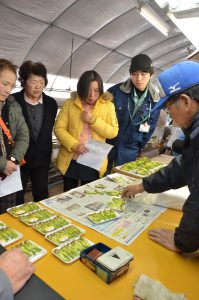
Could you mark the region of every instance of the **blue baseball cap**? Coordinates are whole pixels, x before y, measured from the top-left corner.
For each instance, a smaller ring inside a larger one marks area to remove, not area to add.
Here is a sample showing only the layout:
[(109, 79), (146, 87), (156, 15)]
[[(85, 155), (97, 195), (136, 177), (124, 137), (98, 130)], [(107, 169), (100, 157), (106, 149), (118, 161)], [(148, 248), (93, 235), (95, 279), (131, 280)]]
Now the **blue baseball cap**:
[(184, 61), (174, 65), (168, 69), (162, 72), (153, 83), (154, 87), (157, 89), (159, 93), (160, 99), (154, 107), (153, 110), (164, 108), (164, 105), (167, 100), (173, 95), (180, 93), (193, 86), (199, 84), (199, 63), (192, 61)]

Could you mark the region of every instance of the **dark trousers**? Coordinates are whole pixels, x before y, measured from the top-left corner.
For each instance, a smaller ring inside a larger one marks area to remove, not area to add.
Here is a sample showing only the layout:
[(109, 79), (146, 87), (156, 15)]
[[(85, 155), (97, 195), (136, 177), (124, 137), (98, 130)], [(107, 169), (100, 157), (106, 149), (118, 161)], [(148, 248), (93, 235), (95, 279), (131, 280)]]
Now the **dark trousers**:
[(16, 193), (12, 193), (12, 194), (1, 197), (0, 198), (0, 214), (4, 213), (8, 210), (7, 209), (12, 207), (16, 205)]
[[(78, 187), (78, 179), (68, 178), (70, 177), (63, 176), (64, 190), (64, 192), (69, 191), (71, 189)], [(81, 185), (83, 185), (91, 182), (93, 181), (85, 181), (81, 180)]]
[(18, 205), (24, 203), (24, 197), (28, 180), (30, 177), (30, 179), (32, 186), (32, 193), (34, 201), (35, 202), (36, 202), (40, 201), (49, 197), (48, 190), (48, 180), (49, 166), (40, 167), (36, 168), (29, 168), (29, 167), (25, 165), (21, 167), (21, 177), (23, 189), (22, 191), (17, 192), (16, 199), (16, 205)]
[(114, 146), (109, 153), (108, 156), (108, 164), (107, 169), (105, 175), (107, 175), (111, 173), (112, 172), (112, 168), (116, 165), (116, 162), (118, 154), (116, 149), (115, 148)]

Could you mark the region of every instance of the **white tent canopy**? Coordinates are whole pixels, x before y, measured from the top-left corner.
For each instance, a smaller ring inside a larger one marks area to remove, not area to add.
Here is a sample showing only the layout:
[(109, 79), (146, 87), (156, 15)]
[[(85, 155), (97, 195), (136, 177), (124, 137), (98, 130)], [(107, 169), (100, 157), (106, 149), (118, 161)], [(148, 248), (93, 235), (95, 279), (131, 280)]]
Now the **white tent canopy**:
[[(167, 22), (171, 29), (167, 38), (142, 17), (136, 9), (136, 1), (128, 0), (51, 0), (0, 0), (0, 57), (10, 59), (19, 66), (26, 60), (40, 61), (47, 67), (48, 73), (53, 75), (49, 78), (48, 90), (50, 94), (53, 90), (58, 90), (61, 94), (69, 88), (71, 84), (67, 78), (72, 78), (77, 79), (85, 70), (94, 69), (102, 76), (104, 82), (111, 84), (123, 81), (127, 79), (129, 75), (129, 68), (131, 57), (139, 53), (144, 53), (150, 56), (154, 63), (155, 70), (158, 72), (166, 68), (175, 62), (183, 60), (188, 56), (189, 48), (193, 49), (192, 44), (171, 21), (154, 1), (150, 1), (151, 7)], [(72, 52), (72, 39), (74, 43)], [(71, 52), (72, 54), (72, 66), (71, 63)]]

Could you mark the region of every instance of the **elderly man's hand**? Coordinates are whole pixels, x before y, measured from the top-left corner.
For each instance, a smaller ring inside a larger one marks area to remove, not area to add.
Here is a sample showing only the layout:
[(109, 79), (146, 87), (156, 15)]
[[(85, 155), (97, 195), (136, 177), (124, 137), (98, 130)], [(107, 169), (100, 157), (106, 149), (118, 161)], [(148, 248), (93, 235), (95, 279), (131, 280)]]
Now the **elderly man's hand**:
[(130, 185), (124, 188), (122, 192), (122, 197), (131, 198), (129, 197), (134, 197), (136, 194), (144, 192), (144, 187), (142, 183), (135, 185)]
[(11, 249), (0, 255), (0, 268), (5, 272), (9, 279), (11, 283), (13, 290), (13, 294), (14, 294), (20, 290), (31, 276), (35, 270), (35, 268), (29, 260), (27, 255), (24, 254), (21, 249)]
[(153, 241), (170, 250), (176, 252), (180, 252), (180, 250), (175, 246), (174, 239), (174, 231), (167, 229), (159, 228), (161, 229), (154, 229), (149, 231), (148, 233), (148, 237)]

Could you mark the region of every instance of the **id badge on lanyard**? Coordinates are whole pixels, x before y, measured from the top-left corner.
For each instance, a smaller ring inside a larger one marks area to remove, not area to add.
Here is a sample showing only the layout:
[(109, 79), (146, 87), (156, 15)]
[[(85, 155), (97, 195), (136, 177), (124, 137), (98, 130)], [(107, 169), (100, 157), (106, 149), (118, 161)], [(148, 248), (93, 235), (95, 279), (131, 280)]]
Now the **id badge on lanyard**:
[[(135, 126), (140, 125), (139, 127), (139, 131), (142, 132), (148, 133), (150, 129), (150, 125), (148, 124), (147, 120), (149, 120), (151, 115), (151, 103), (150, 101), (150, 106), (148, 109), (147, 107), (148, 113), (147, 117), (146, 115), (145, 117), (141, 111), (141, 121), (137, 123), (134, 122), (133, 117), (135, 117), (131, 115), (130, 108), (130, 102), (128, 97), (128, 109), (131, 121), (132, 121)], [(138, 110), (139, 112), (139, 109)]]
[(150, 125), (146, 122), (142, 123), (141, 122), (139, 129), (140, 132), (143, 132), (148, 133), (150, 129)]

